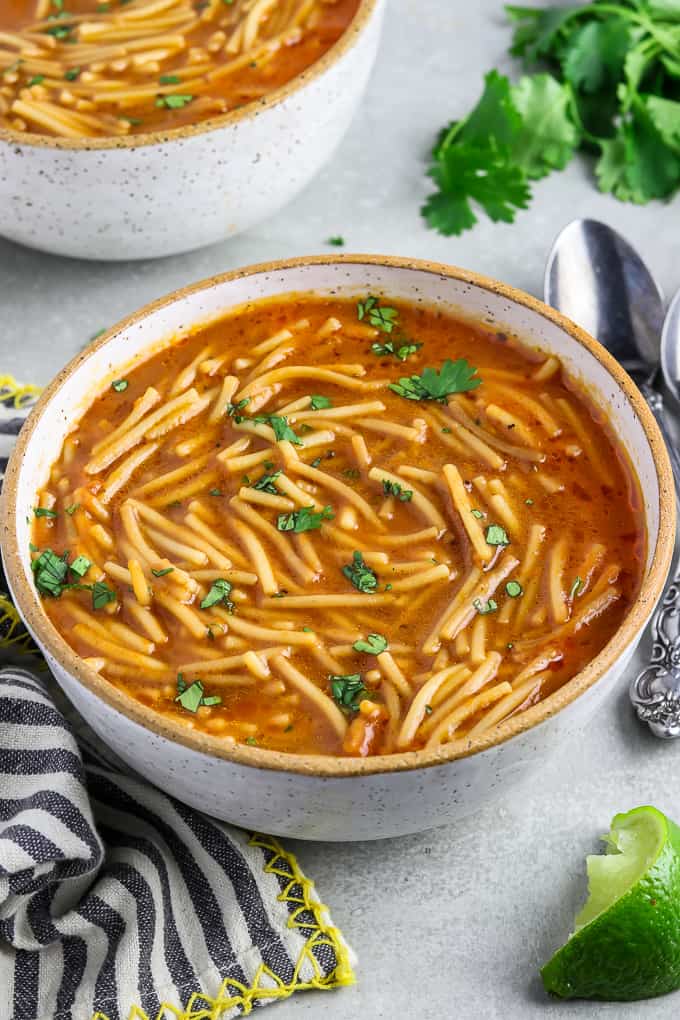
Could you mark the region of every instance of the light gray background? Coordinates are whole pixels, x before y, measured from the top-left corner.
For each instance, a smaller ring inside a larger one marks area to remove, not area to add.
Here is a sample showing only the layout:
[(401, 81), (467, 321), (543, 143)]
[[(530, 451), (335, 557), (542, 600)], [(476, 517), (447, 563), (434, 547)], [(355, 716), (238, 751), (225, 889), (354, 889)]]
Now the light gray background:
[[(583, 859), (616, 812), (650, 801), (680, 820), (680, 744), (659, 744), (633, 720), (624, 687), (598, 718), (571, 746), (558, 749), (552, 766), (535, 777), (531, 788), (468, 822), (397, 841), (345, 846), (298, 844), (294, 849), (360, 957), (357, 987), (328, 995), (312, 992), (271, 1008), (277, 1020), (416, 1018), (420, 1020), (524, 1020), (528, 1018), (656, 1018), (678, 1016), (680, 996), (629, 1005), (562, 1004), (548, 1001), (537, 978), (538, 967), (564, 939), (585, 892)], [(590, 167), (580, 160), (536, 186), (534, 203), (511, 227), (483, 222), (460, 239), (446, 239), (424, 229), (417, 210), (426, 190), (422, 162), (439, 126), (467, 111), (479, 92), (482, 73), (493, 66), (519, 69), (504, 57), (509, 37), (500, 0), (391, 0), (380, 55), (364, 106), (332, 164), (291, 206), (265, 225), (233, 241), (185, 256), (138, 264), (91, 264), (37, 254), (0, 240), (0, 372), (10, 371), (23, 380), (44, 383), (98, 331), (141, 305), (185, 283), (252, 262), (330, 250), (323, 242), (329, 235), (343, 234), (347, 251), (401, 254), (459, 264), (540, 294), (544, 261), (556, 233), (573, 216), (595, 216), (616, 225), (645, 255), (669, 297), (680, 284), (677, 232), (678, 205), (625, 206), (596, 192)]]

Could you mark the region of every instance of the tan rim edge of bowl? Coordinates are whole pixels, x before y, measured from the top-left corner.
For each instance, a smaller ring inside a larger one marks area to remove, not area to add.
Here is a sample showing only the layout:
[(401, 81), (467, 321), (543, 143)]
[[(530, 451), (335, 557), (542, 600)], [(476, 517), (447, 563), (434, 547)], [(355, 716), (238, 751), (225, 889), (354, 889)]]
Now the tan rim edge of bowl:
[(59, 138), (32, 132), (22, 132), (0, 126), (0, 141), (26, 147), (58, 149), (64, 151), (95, 151), (111, 149), (132, 149), (184, 139), (217, 130), (227, 125), (252, 118), (283, 101), (321, 75), (333, 65), (349, 50), (353, 47), (366, 27), (380, 0), (360, 0), (356, 13), (338, 40), (317, 60), (287, 82), (267, 95), (240, 108), (206, 120), (160, 131), (140, 133), (121, 137), (116, 136), (88, 137), (73, 139)]
[[(675, 538), (675, 497), (669, 457), (654, 418), (636, 387), (611, 355), (579, 327), (542, 302), (514, 288), (466, 270), (432, 262), (386, 256), (338, 255), (305, 257), (255, 265), (219, 275), (177, 291), (141, 309), (112, 328), (71, 361), (47, 387), (21, 432), (9, 463), (0, 500), (0, 519), (3, 530), (3, 550), (8, 576), (22, 616), (37, 639), (62, 666), (85, 687), (123, 715), (166, 739), (212, 756), (255, 767), (325, 777), (342, 777), (418, 769), (464, 758), (503, 743), (552, 717), (595, 684), (630, 644), (660, 596), (670, 566)], [(558, 325), (602, 364), (624, 393), (643, 427), (655, 463), (659, 489), (659, 531), (650, 568), (637, 597), (612, 639), (586, 667), (552, 695), (480, 737), (470, 741), (460, 740), (432, 749), (363, 758), (292, 754), (242, 745), (227, 749), (219, 738), (194, 732), (138, 703), (84, 664), (49, 621), (37, 596), (24, 577), (15, 525), (20, 467), (37, 424), (54, 394), (75, 369), (113, 336), (161, 308), (225, 281), (310, 265), (340, 265), (344, 264), (372, 265), (425, 272), (472, 285), (519, 304)]]

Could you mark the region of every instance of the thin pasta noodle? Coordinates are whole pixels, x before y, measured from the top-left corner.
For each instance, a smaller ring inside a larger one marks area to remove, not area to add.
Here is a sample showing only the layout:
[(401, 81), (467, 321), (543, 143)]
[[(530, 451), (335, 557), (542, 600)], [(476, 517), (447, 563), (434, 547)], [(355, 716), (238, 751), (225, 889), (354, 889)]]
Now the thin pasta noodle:
[(345, 718), (331, 699), (326, 695), (307, 677), (298, 670), (282, 655), (272, 656), (271, 665), (282, 676), (285, 681), (320, 710), (340, 738), (344, 738), (347, 727)]
[(466, 719), (491, 705), (512, 692), (512, 687), (508, 682), (504, 681), (497, 685), (472, 697), (467, 703), (459, 706), (441, 723), (439, 728), (432, 733), (427, 742), (426, 747), (430, 748), (448, 740), (451, 740), (456, 730)]

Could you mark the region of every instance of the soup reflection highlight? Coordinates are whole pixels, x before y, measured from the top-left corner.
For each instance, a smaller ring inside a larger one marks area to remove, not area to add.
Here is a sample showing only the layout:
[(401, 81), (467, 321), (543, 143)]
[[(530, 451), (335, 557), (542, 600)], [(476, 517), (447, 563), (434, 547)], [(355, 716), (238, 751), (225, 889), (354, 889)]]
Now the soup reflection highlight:
[(362, 756), (413, 750), (480, 735), (559, 688), (595, 656), (615, 633), (639, 588), (647, 546), (637, 479), (602, 414), (566, 376), (557, 358), (523, 347), (518, 340), (432, 309), (371, 295), (355, 300), (290, 295), (234, 309), (218, 321), (189, 333), (111, 383), (70, 434), (34, 509), (32, 569), (49, 618), (74, 650), (111, 683), (158, 713), (225, 740), (289, 752)]
[(264, 97), (308, 68), (339, 39), (356, 13), (360, 0), (106, 0), (4, 0), (0, 14), (0, 127), (67, 138), (119, 136), (177, 128), (218, 116)]

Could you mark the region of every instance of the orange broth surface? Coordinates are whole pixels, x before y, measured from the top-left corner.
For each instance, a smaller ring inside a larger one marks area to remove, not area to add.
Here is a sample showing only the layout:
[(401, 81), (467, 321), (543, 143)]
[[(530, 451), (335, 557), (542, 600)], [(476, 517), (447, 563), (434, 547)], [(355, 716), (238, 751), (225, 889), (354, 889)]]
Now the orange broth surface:
[[(181, 127), (209, 119), (267, 96), (314, 64), (343, 34), (358, 10), (359, 0), (278, 0), (263, 7), (261, 16), (244, 35), (254, 0), (197, 0), (168, 0), (160, 11), (156, 0), (107, 0), (67, 0), (61, 6), (52, 0), (4, 0), (0, 6), (0, 32), (6, 34), (0, 45), (0, 126), (65, 137), (137, 134)], [(153, 12), (144, 18), (145, 7)]]
[[(379, 297), (371, 308), (346, 299), (292, 295), (235, 309), (221, 320), (182, 337), (128, 373), (94, 401), (74, 430), (35, 505), (43, 509), (32, 525), (35, 560), (48, 548), (71, 562), (80, 555), (93, 564), (79, 581), (107, 585), (116, 598), (95, 610), (91, 591), (70, 590), (42, 600), (48, 616), (71, 647), (130, 697), (189, 728), (261, 747), (299, 753), (365, 755), (413, 749), (475, 735), (554, 692), (586, 665), (612, 637), (639, 589), (646, 551), (641, 495), (634, 474), (601, 409), (564, 375), (559, 363), (505, 335), (434, 309)], [(388, 388), (399, 380), (463, 359), (479, 386), (439, 399), (410, 400)], [(107, 458), (122, 422), (132, 414), (138, 442)], [(146, 592), (141, 606), (125, 570), (138, 563)], [(190, 411), (162, 418), (164, 403), (185, 393)], [(201, 609), (215, 582), (228, 582), (225, 598)], [(192, 694), (176, 700), (198, 680), (208, 704), (194, 705)], [(292, 528), (312, 513), (318, 515), (310, 531)], [(271, 415), (289, 431), (277, 441)], [(316, 596), (338, 595), (337, 604), (315, 603)], [(151, 392), (157, 401), (134, 423)], [(275, 476), (266, 489), (253, 487), (266, 475)], [(271, 573), (261, 570), (258, 545)]]

